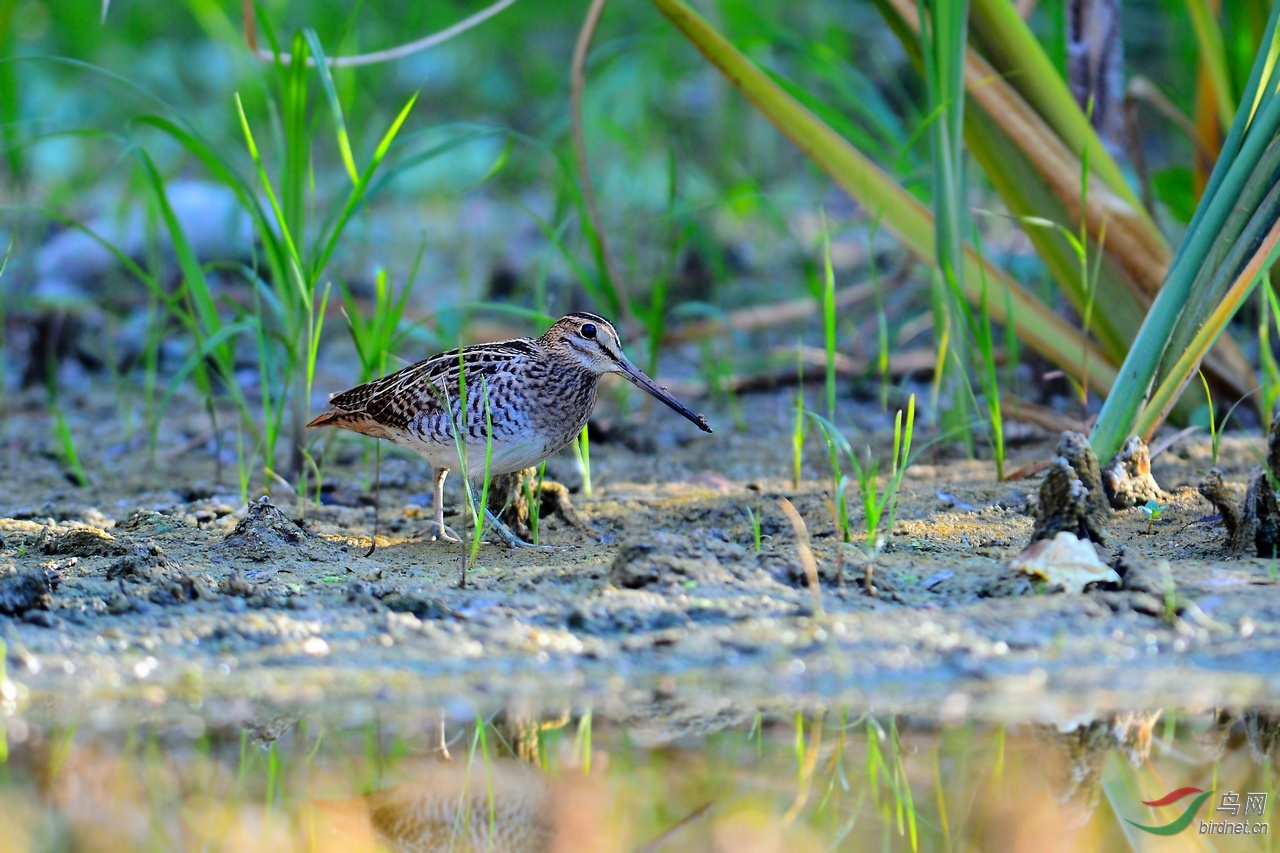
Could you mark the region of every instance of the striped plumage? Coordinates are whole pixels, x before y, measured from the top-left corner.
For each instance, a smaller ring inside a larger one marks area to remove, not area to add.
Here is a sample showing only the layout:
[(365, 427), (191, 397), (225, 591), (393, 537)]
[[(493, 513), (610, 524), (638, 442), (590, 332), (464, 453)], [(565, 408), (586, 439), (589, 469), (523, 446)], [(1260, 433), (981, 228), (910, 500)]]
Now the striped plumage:
[(475, 481), (485, 474), (485, 455), (491, 439), (490, 475), (513, 473), (533, 466), (567, 446), (578, 435), (594, 408), (599, 381), (604, 373), (619, 373), (710, 433), (709, 426), (634, 366), (623, 353), (617, 332), (607, 320), (584, 311), (564, 316), (539, 338), (522, 338), (473, 346), (436, 355), (397, 372), (333, 396), (328, 410), (307, 426), (336, 426), (384, 439), (411, 450), (429, 461), (436, 473), (436, 523), (443, 536), (442, 484), (449, 470), (460, 468), (458, 445), (465, 442), (468, 474)]

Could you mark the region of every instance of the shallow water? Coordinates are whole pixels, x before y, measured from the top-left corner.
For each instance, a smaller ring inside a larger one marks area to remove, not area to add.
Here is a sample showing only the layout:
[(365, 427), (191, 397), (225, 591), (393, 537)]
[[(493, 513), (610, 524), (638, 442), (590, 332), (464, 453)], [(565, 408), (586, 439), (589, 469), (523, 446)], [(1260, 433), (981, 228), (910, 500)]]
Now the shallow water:
[[(200, 452), (200, 411), (187, 407), (188, 427), (166, 435), (158, 453), (93, 445), (92, 485), (71, 488), (55, 456), (31, 437), (50, 434), (37, 406), (12, 416), (0, 454), (0, 478), (24, 485), (0, 497), (0, 716), (6, 752), (0, 770), (0, 853), (10, 850), (433, 850), (928, 850), (1163, 849), (1270, 850), (1270, 835), (1209, 836), (1226, 794), (1265, 794), (1268, 830), (1274, 790), (1272, 715), (1240, 710), (1219, 721), (1214, 709), (1270, 707), (1280, 693), (1280, 582), (1274, 562), (1233, 557), (1211, 509), (1192, 488), (1211, 461), (1204, 442), (1188, 441), (1157, 461), (1156, 475), (1172, 496), (1157, 525), (1134, 510), (1116, 515), (1102, 558), (1133, 563), (1151, 582), (1141, 588), (1054, 595), (1009, 572), (1008, 562), (1028, 541), (1034, 481), (995, 482), (990, 463), (923, 459), (907, 471), (895, 536), (876, 564), (877, 596), (866, 595), (861, 545), (841, 542), (831, 523), (829, 477), (812, 447), (798, 489), (779, 449), (794, 414), (787, 394), (755, 397), (752, 424), (684, 445), (667, 434), (651, 448), (604, 440), (593, 452), (596, 494), (573, 497), (588, 526), (550, 520), (542, 531), (558, 552), (515, 553), (486, 544), (459, 587), (460, 551), (411, 537), (423, 518), (421, 466), (400, 458), (383, 463), (380, 517), (367, 505), (362, 445), (334, 446), (322, 506), (276, 493), (277, 506), (245, 504)], [(1188, 786), (1210, 791), (1177, 836), (1149, 835), (1126, 821), (1167, 827), (1200, 795), (1153, 808), (1141, 804)], [(818, 565), (819, 591), (810, 588), (779, 498), (800, 510)], [(1241, 488), (1261, 443), (1226, 440), (1218, 465)], [(1054, 436), (1022, 444), (1018, 465), (1053, 453)], [(67, 410), (77, 424), (104, 417), (93, 400)], [(573, 467), (560, 459), (556, 476), (572, 483)]]
[[(443, 709), (356, 711), (259, 710), (238, 724), (210, 721), (189, 711), (103, 726), (89, 722), (44, 728), (25, 716), (8, 717), (0, 773), (0, 850), (271, 850), (717, 851), (922, 850), (1271, 850), (1280, 716), (1268, 709), (1141, 712), (1011, 724), (976, 721), (943, 724), (927, 718), (851, 709), (764, 714), (723, 704), (686, 704), (677, 697), (657, 697), (620, 720), (579, 709), (532, 717), (513, 710), (459, 720)], [(1161, 807), (1143, 806), (1185, 786), (1202, 789)], [(1166, 830), (1188, 812), (1185, 828), (1173, 835), (1152, 834), (1133, 824)], [(1250, 835), (1219, 835), (1227, 824), (1245, 826)]]

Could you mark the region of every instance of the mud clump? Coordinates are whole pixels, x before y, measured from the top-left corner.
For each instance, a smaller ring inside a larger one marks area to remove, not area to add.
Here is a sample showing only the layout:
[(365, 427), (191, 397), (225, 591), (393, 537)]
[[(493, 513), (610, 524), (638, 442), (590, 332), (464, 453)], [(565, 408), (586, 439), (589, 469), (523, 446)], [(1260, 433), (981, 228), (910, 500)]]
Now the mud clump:
[(1171, 499), (1158, 485), (1151, 473), (1149, 448), (1139, 436), (1131, 436), (1107, 468), (1102, 471), (1102, 480), (1111, 508), (1118, 510), (1144, 505), (1149, 502), (1162, 503)]
[(49, 610), (53, 602), (52, 595), (58, 580), (57, 576), (40, 570), (28, 569), (28, 570), (0, 577), (0, 614), (11, 616), (20, 617), (34, 610)]
[(265, 496), (257, 501), (249, 504), (246, 515), (215, 549), (215, 553), (230, 560), (263, 563), (292, 558), (320, 562), (334, 562), (341, 559), (341, 553), (324, 541), (316, 538), (277, 508)]
[(1008, 569), (987, 581), (978, 583), (974, 589), (975, 594), (979, 599), (988, 598), (995, 599), (1034, 595), (1037, 591), (1037, 584), (1033, 582), (1032, 577), (1023, 572)]
[(395, 590), (381, 598), (381, 603), (388, 609), (394, 612), (410, 613), (424, 621), (452, 618), (456, 615), (447, 607), (439, 597), (428, 595), (421, 591), (401, 591)]
[(123, 531), (145, 532), (152, 535), (160, 535), (173, 532), (177, 530), (188, 526), (183, 519), (155, 511), (138, 509), (117, 524), (115, 530)]
[(37, 550), (48, 555), (74, 556), (79, 557), (115, 556), (124, 553), (126, 546), (105, 531), (92, 527), (75, 527), (60, 531), (50, 526), (41, 530), (36, 546)]
[[(531, 525), (532, 514), (530, 500), (534, 493), (538, 492), (537, 469), (531, 468), (516, 473), (499, 475), (492, 478), (488, 497), (488, 508), (498, 516), (517, 536), (526, 541), (533, 540)], [(544, 479), (539, 494), (539, 517), (540, 523), (556, 515), (578, 530), (589, 530), (589, 526), (572, 505), (569, 497), (570, 489), (555, 481)]]
[(1243, 502), (1238, 511), (1233, 507), (1231, 495), (1218, 469), (1212, 469), (1198, 486), (1199, 493), (1221, 513), (1226, 530), (1230, 549), (1237, 557), (1254, 556), (1271, 559), (1280, 552), (1280, 503), (1273, 478), (1274, 472), (1280, 470), (1280, 414), (1272, 421), (1268, 434), (1267, 469), (1256, 468), (1251, 473)]
[(1227, 537), (1233, 551), (1239, 553), (1242, 544), (1236, 541), (1242, 525), (1242, 512), (1243, 502), (1240, 494), (1225, 483), (1220, 470), (1213, 467), (1197, 486), (1198, 493), (1213, 506), (1220, 514), (1227, 533)]
[(172, 565), (158, 544), (149, 539), (143, 543), (130, 545), (120, 559), (108, 568), (106, 576), (107, 580), (123, 579), (138, 582), (153, 582), (167, 578)]
[[(809, 589), (809, 580), (805, 568), (799, 560), (780, 553), (760, 554), (759, 561), (761, 568), (780, 584), (799, 589)], [(817, 563), (817, 574), (820, 585), (824, 587), (839, 585), (843, 582), (841, 567), (831, 560), (824, 560)], [(877, 581), (884, 579), (877, 576)]]
[(202, 598), (207, 598), (211, 594), (209, 589), (197, 579), (182, 571), (178, 571), (171, 577), (166, 579), (151, 592), (149, 599), (152, 603), (164, 606), (169, 606), (192, 602)]
[(1112, 510), (1106, 495), (1097, 460), (1084, 435), (1065, 431), (1057, 447), (1057, 454), (1040, 488), (1034, 513), (1035, 523), (1030, 542), (1053, 538), (1058, 532), (1067, 532), (1081, 539), (1088, 539), (1099, 544), (1105, 544), (1105, 531), (1112, 518)]
[[(1128, 610), (1148, 616), (1166, 618), (1166, 588), (1161, 576), (1168, 576), (1170, 569), (1166, 560), (1155, 561), (1145, 558), (1137, 551), (1121, 548), (1112, 563), (1112, 567), (1120, 579), (1119, 584), (1098, 584), (1092, 593), (1114, 612), (1119, 613)], [(1174, 612), (1181, 613), (1182, 607), (1177, 605)]]
[(726, 584), (735, 579), (725, 565), (742, 565), (747, 563), (745, 550), (740, 546), (708, 537), (682, 536), (664, 532), (658, 532), (644, 539), (623, 543), (610, 568), (609, 581), (616, 587), (627, 589), (640, 589), (653, 586), (674, 586), (692, 582), (700, 584)]
[(657, 451), (657, 441), (651, 428), (647, 425), (604, 418), (604, 419), (591, 418), (588, 427), (590, 440), (601, 445), (612, 444), (622, 445), (634, 453), (641, 455), (654, 455)]
[(650, 609), (627, 607), (606, 608), (579, 607), (568, 613), (565, 622), (567, 627), (572, 630), (598, 636), (619, 635), (639, 635), (651, 632), (660, 632), (684, 629), (695, 621), (690, 615), (675, 609)]
[(1275, 556), (1280, 549), (1280, 505), (1272, 479), (1264, 470), (1256, 469), (1250, 477), (1241, 513), (1241, 520), (1232, 543), (1233, 549), (1242, 555), (1248, 554), (1251, 544), (1256, 556), (1268, 558)]

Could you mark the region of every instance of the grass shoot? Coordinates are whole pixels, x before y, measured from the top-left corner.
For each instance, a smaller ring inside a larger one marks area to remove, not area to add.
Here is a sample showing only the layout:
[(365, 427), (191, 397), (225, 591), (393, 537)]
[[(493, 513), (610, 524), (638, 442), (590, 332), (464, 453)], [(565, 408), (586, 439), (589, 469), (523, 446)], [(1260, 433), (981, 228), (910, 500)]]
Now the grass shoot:
[[(899, 490), (911, 457), (915, 411), (915, 397), (911, 394), (905, 415), (900, 409), (895, 415), (893, 449), (887, 477), (882, 489), (879, 482), (880, 462), (874, 458), (868, 447), (865, 461), (860, 460), (847, 440), (835, 425), (813, 412), (806, 413), (822, 430), (831, 456), (836, 489), (842, 476), (839, 459), (842, 455), (854, 472), (862, 503), (865, 537), (864, 552), (870, 562), (885, 546), (887, 536), (891, 534), (896, 518)], [(844, 515), (847, 523), (848, 516), (847, 505)]]
[(744, 510), (751, 528), (754, 549), (757, 554), (762, 552), (762, 513), (753, 510), (750, 506), (745, 506)]
[(583, 494), (588, 498), (592, 497), (593, 491), (590, 455), (589, 432), (589, 425), (584, 425), (577, 439), (572, 445), (579, 472), (582, 477), (583, 484), (582, 486)]
[(796, 349), (797, 355), (796, 369), (797, 373), (795, 408), (795, 416), (791, 433), (792, 465), (792, 486), (797, 490), (800, 486), (802, 475), (804, 445), (809, 426), (809, 422), (804, 392), (803, 361), (801, 346), (798, 341)]

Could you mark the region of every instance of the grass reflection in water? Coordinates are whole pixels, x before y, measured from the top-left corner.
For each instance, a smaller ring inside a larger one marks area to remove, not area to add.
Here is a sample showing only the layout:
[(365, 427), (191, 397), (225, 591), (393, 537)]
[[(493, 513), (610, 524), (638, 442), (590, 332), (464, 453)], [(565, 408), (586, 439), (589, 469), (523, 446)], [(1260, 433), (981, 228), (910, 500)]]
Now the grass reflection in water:
[[(1265, 710), (1114, 714), (1066, 723), (941, 725), (925, 719), (848, 712), (757, 714), (666, 705), (623, 721), (575, 712), (535, 720), (510, 713), (445, 724), (432, 713), (350, 726), (311, 716), (265, 715), (240, 727), (158, 726), (92, 731), (86, 726), (49, 730), (9, 725), (9, 757), (0, 770), (0, 852), (33, 850), (504, 851), (727, 851), (888, 850), (1271, 849), (1269, 829), (1280, 718)], [(1254, 834), (1207, 837), (1201, 821), (1241, 823)], [(1199, 801), (1183, 831), (1161, 838), (1139, 827), (1167, 827)], [(1182, 786), (1215, 793), (1148, 807)]]

